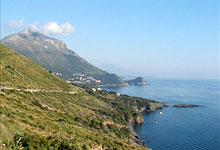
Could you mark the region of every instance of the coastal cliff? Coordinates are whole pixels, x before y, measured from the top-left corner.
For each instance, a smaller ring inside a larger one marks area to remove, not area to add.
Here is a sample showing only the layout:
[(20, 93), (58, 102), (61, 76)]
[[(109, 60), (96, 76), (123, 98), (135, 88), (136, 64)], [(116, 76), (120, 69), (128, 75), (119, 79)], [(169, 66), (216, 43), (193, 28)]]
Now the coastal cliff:
[(162, 109), (163, 107), (167, 107), (168, 105), (161, 103), (154, 103), (152, 104), (151, 102), (150, 109), (147, 111), (151, 111), (154, 112), (158, 109)]
[(140, 114), (133, 119), (134, 120), (129, 120), (128, 124), (129, 128), (133, 135), (133, 136), (130, 141), (131, 141), (135, 144), (137, 144), (145, 146), (147, 145), (147, 143), (141, 140), (137, 133), (134, 131), (133, 127), (137, 124), (141, 124), (145, 121), (144, 120), (142, 116), (142, 113), (147, 112), (145, 111), (154, 112), (158, 109), (163, 109), (163, 107), (168, 107), (168, 105), (162, 103), (156, 102), (152, 103), (151, 103), (147, 106), (139, 107), (139, 108), (136, 106), (132, 108), (136, 109), (134, 110)]
[(143, 121), (144, 121), (142, 116), (138, 116), (135, 121), (138, 125), (139, 124), (143, 123)]

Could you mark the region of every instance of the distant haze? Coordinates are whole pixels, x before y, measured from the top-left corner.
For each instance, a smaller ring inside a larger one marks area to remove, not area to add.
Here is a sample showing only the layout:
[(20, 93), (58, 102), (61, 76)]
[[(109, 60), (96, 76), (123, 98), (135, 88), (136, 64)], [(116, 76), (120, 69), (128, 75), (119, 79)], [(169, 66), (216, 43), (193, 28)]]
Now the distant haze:
[(35, 1), (22, 0), (18, 1), (1, 0), (1, 19), (2, 29), (1, 38), (25, 28), (29, 27), (64, 41), (70, 49), (72, 49), (91, 63), (97, 66), (101, 66), (104, 64), (110, 64), (116, 68), (120, 74), (126, 72), (131, 75), (150, 76), (177, 78), (219, 78), (220, 61), (219, 48), (219, 0), (213, 0), (151, 0), (129, 1), (120, 0), (102, 1), (89, 1), (85, 2), (81, 1), (45, 1), (41, 0)]

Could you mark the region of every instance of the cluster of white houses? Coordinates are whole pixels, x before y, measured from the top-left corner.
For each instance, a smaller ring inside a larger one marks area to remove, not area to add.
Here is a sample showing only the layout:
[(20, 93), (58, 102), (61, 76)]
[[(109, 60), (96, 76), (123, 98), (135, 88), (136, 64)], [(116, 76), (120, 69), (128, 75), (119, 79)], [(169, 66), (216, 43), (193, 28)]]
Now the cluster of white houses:
[(102, 80), (98, 80), (90, 76), (87, 76), (83, 74), (79, 73), (73, 73), (73, 75), (72, 73), (73, 77), (68, 79), (67, 81), (68, 83), (83, 84), (90, 84), (91, 82), (95, 83), (93, 82), (97, 83), (100, 83), (101, 81)]
[[(73, 77), (68, 79), (68, 80), (65, 81), (69, 83), (80, 84), (90, 84), (92, 82), (99, 83), (102, 81), (100, 80), (94, 79), (93, 77), (89, 76), (88, 77), (85, 75), (81, 73), (73, 73), (73, 75), (72, 73)], [(62, 74), (58, 72), (53, 72), (52, 74), (57, 76), (60, 77), (62, 76)], [(94, 92), (102, 90), (101, 88), (92, 88), (93, 93)], [(116, 96), (120, 96), (120, 93), (116, 93)]]

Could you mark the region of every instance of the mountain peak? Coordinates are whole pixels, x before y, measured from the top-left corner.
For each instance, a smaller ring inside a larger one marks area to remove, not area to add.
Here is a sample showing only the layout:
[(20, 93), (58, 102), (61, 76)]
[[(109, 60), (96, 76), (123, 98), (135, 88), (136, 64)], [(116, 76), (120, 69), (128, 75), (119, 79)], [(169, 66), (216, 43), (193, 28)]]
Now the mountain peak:
[(35, 31), (30, 28), (27, 28), (19, 32), (19, 34), (29, 35), (33, 32)]
[(30, 44), (31, 41), (33, 47), (33, 45), (36, 46), (43, 47), (47, 49), (63, 50), (67, 49), (67, 47), (65, 43), (57, 39), (50, 37), (39, 32), (30, 28), (27, 28), (15, 34), (11, 35), (8, 36), (3, 39), (2, 42), (4, 45), (4, 42), (12, 42), (21, 43), (21, 42), (25, 44)]
[(4, 38), (1, 43), (16, 51), (30, 59), (39, 65), (57, 74), (61, 78), (72, 82), (73, 83), (78, 83), (89, 84), (100, 85), (128, 85), (121, 78), (114, 74), (110, 74), (96, 67), (89, 63), (78, 55), (73, 51), (67, 48), (65, 43), (57, 39), (49, 37), (39, 32), (28, 29), (24, 29), (18, 33), (10, 35)]
[(25, 29), (19, 32), (21, 34), (27, 34), (25, 35), (29, 34), (30, 31), (28, 27), (27, 29)]

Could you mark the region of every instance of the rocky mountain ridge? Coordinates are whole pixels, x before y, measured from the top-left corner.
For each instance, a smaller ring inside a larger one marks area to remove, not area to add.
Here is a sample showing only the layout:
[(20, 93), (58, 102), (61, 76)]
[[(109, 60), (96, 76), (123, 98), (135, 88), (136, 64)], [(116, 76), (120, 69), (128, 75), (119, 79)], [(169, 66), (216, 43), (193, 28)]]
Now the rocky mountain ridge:
[[(120, 77), (115, 74), (111, 74), (96, 67), (88, 62), (73, 51), (69, 49), (65, 43), (59, 40), (45, 35), (39, 32), (29, 29), (25, 29), (18, 33), (7, 36), (1, 40), (1, 43), (5, 45), (10, 48), (15, 50), (24, 56), (28, 58), (49, 71), (60, 78), (77, 84), (89, 84), (95, 86), (117, 85), (119, 86), (123, 85), (127, 85), (127, 83), (123, 81)], [(76, 78), (75, 74), (79, 74), (83, 75), (86, 79), (81, 78), (81, 76), (76, 76), (79, 78)], [(84, 81), (89, 78), (95, 79), (93, 80)]]

